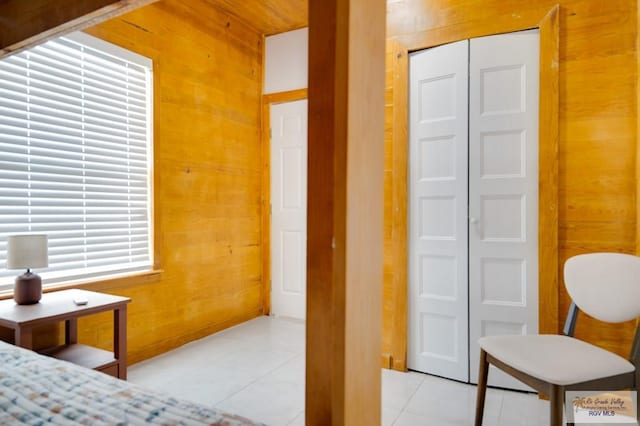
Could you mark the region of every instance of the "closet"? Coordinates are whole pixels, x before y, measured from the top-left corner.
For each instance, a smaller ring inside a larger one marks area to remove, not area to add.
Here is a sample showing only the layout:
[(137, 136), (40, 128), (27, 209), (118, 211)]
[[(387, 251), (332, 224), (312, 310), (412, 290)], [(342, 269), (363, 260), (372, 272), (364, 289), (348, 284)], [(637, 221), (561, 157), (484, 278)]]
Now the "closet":
[[(466, 382), (476, 382), (479, 351), (477, 340), (484, 335), (537, 333), (538, 318), (538, 122), (539, 36), (537, 29), (466, 40), (413, 53), (410, 58), (409, 99), (409, 182), (408, 219), (409, 235), (408, 368)], [(521, 389), (526, 388), (509, 377), (492, 371), (490, 384)]]

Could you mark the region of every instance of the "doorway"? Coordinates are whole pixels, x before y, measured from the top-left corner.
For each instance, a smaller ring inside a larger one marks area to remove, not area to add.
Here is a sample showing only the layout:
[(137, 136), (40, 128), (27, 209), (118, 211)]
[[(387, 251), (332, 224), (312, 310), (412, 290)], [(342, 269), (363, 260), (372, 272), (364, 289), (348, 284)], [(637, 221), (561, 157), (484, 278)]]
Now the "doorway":
[(307, 230), (306, 226), (307, 208), (307, 99), (296, 101), (272, 104), (270, 110), (271, 207), (271, 315), (305, 320), (306, 316), (306, 252)]
[[(414, 53), (410, 59), (409, 226), (409, 299), (408, 368), (467, 382), (477, 381), (477, 339), (484, 335), (537, 333), (538, 320), (538, 130), (539, 32), (534, 30), (461, 41)], [(492, 385), (524, 389), (518, 382), (492, 372)]]

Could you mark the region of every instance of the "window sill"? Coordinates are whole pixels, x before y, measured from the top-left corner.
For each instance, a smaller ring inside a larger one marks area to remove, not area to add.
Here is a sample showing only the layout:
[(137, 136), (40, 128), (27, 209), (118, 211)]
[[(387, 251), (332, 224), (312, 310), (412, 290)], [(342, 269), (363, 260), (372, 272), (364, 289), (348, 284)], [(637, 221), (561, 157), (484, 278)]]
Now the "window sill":
[[(109, 278), (84, 281), (77, 281), (65, 283), (59, 283), (43, 288), (43, 293), (75, 288), (83, 288), (88, 290), (101, 291), (138, 285), (152, 284), (158, 282), (163, 271), (158, 269), (148, 271), (135, 273)], [(13, 297), (13, 289), (0, 292), (0, 300), (9, 299)]]

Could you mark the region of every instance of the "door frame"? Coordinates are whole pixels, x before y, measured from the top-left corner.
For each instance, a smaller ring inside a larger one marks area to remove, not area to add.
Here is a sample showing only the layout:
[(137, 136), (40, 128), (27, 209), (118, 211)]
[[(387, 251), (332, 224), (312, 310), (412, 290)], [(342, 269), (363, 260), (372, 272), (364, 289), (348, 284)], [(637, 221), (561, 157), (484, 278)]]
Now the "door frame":
[(261, 223), (261, 242), (262, 260), (261, 264), (262, 270), (262, 288), (261, 297), (262, 313), (267, 316), (271, 311), (271, 212), (270, 208), (271, 202), (271, 160), (270, 109), (272, 104), (276, 104), (308, 99), (308, 90), (305, 88), (288, 91), (269, 94), (263, 94), (262, 98), (261, 119), (261, 152), (262, 174)]
[(407, 370), (408, 306), (408, 143), (408, 56), (410, 52), (461, 40), (538, 28), (540, 32), (539, 119), (538, 224), (539, 302), (539, 327), (539, 333), (557, 334), (559, 330), (558, 188), (559, 86), (559, 6), (555, 5), (541, 19), (531, 22), (498, 21), (494, 19), (474, 25), (424, 31), (416, 35), (398, 37), (387, 41), (388, 70), (393, 78), (392, 121), (393, 134), (386, 148), (391, 153), (393, 174), (391, 178), (392, 206), (386, 210), (391, 212), (391, 233), (393, 240), (385, 254), (391, 253), (392, 282), (384, 284), (392, 288), (389, 304), (392, 314), (390, 332), (390, 352), (382, 354), (382, 366), (401, 371)]

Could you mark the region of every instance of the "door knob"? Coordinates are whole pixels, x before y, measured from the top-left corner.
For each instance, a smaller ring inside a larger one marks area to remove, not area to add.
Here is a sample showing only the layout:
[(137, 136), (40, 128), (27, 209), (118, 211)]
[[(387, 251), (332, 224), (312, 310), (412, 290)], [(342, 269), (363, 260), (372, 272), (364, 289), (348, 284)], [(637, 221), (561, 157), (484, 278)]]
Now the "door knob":
[(478, 223), (478, 219), (474, 217), (469, 217), (469, 222), (472, 224), (476, 224)]

